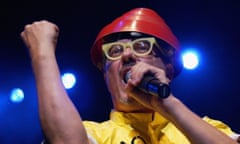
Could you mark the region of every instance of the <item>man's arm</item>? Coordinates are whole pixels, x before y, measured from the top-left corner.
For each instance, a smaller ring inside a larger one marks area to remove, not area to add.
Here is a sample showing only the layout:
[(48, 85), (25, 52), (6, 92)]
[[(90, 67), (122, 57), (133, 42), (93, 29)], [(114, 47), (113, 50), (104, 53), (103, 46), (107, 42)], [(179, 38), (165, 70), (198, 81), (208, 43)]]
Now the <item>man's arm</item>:
[(162, 106), (159, 106), (159, 102), (157, 105), (158, 105), (158, 112), (162, 112), (162, 110), (159, 110), (159, 108), (163, 106), (164, 106), (164, 109), (168, 116), (169, 120), (170, 120), (175, 124), (177, 128), (181, 130), (190, 141), (191, 143), (196, 144), (237, 144), (237, 142), (233, 140), (230, 136), (228, 136), (216, 128), (206, 122), (201, 118), (184, 105), (184, 104), (172, 95), (170, 95), (168, 99), (162, 100), (161, 104), (160, 105)]
[(165, 117), (169, 120), (189, 139), (191, 143), (196, 144), (236, 144), (238, 143), (225, 134), (209, 124), (203, 120), (197, 115), (193, 112), (179, 100), (171, 94), (168, 98), (162, 99), (155, 96), (148, 95), (142, 92), (135, 88), (140, 82), (143, 76), (147, 72), (153, 73), (158, 80), (163, 83), (167, 84), (171, 81), (166, 77), (165, 71), (157, 67), (141, 62), (139, 62), (131, 68), (132, 76), (131, 74), (131, 79), (128, 80), (128, 84), (125, 90), (140, 103), (150, 109), (159, 113)]
[(77, 110), (73, 104), (68, 96), (64, 87), (62, 83), (58, 66), (55, 55), (55, 50), (57, 42), (58, 33), (59, 31), (57, 26), (47, 21), (34, 22), (34, 23), (30, 25), (26, 25), (24, 30), (21, 34), (21, 36), (29, 50), (34, 74), (36, 82), (38, 98), (39, 106), (40, 120), (42, 128), (48, 142), (52, 144), (56, 143), (57, 144), (65, 143), (69, 144), (82, 143), (88, 143), (86, 132), (83, 126), (81, 118)]

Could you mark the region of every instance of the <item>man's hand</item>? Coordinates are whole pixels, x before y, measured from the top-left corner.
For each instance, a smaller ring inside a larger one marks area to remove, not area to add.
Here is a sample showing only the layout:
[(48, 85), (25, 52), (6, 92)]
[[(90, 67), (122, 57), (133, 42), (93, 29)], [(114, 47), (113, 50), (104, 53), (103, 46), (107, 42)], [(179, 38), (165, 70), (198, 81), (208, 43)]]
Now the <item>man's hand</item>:
[(23, 32), (21, 32), (21, 36), (27, 47), (29, 48), (30, 54), (32, 58), (41, 56), (39, 57), (45, 56), (50, 54), (54, 54), (57, 42), (58, 35), (59, 31), (58, 27), (54, 24), (45, 20), (41, 20), (43, 21), (38, 21), (31, 24), (26, 25)]
[[(127, 91), (129, 95), (136, 99), (137, 101), (150, 109), (156, 110), (156, 101), (158, 104), (160, 99), (160, 98), (145, 93), (136, 88), (140, 83), (143, 77), (146, 73), (150, 73), (153, 74), (154, 78), (158, 79), (161, 83), (168, 84), (170, 83), (170, 80), (168, 79), (164, 70), (154, 66), (148, 64), (143, 62), (139, 62), (131, 68), (131, 75), (129, 78), (127, 88), (126, 86), (126, 91)], [(158, 105), (157, 104), (159, 110), (159, 104)], [(162, 107), (161, 109), (163, 109)]]

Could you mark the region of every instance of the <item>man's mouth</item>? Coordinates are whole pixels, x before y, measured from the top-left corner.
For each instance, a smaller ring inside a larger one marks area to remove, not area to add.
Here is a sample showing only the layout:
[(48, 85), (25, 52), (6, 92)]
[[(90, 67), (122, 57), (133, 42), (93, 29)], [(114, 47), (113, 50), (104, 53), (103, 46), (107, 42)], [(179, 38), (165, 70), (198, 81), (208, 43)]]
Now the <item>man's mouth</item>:
[(126, 80), (127, 75), (131, 69), (131, 67), (126, 67), (128, 68), (125, 68), (121, 71), (120, 76), (124, 84), (128, 83), (127, 82), (127, 78)]
[(120, 74), (121, 79), (122, 79), (124, 84), (126, 84), (127, 83), (127, 79), (126, 78), (128, 74), (132, 67), (133, 66), (137, 63), (135, 62), (127, 62), (129, 63), (124, 63), (121, 69)]

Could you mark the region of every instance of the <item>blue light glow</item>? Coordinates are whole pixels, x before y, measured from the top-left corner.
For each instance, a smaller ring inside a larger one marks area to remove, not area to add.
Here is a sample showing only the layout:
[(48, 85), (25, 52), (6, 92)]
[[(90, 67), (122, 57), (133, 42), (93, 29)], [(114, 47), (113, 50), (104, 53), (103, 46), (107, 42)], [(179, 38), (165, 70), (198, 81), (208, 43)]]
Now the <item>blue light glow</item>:
[(197, 53), (193, 51), (187, 51), (183, 53), (182, 58), (184, 68), (188, 69), (192, 69), (191, 70), (196, 68), (197, 67), (199, 63), (199, 59)]
[(13, 103), (19, 103), (23, 101), (24, 99), (24, 93), (22, 89), (18, 88), (14, 88), (11, 92), (10, 99)]
[(62, 75), (62, 80), (63, 84), (66, 89), (72, 89), (70, 88), (74, 87), (75, 83), (76, 83), (76, 79), (74, 75), (75, 74), (70, 73), (66, 73)]

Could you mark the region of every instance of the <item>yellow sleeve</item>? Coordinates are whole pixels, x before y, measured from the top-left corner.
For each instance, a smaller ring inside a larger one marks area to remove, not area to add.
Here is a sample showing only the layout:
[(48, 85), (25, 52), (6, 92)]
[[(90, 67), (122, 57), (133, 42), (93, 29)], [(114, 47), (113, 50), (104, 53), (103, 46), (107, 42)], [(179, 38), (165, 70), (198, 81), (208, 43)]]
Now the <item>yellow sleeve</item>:
[(215, 127), (227, 135), (231, 137), (233, 137), (234, 135), (238, 135), (234, 132), (233, 132), (231, 128), (227, 125), (221, 121), (212, 119), (206, 116), (202, 118), (204, 119), (203, 120)]

